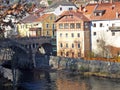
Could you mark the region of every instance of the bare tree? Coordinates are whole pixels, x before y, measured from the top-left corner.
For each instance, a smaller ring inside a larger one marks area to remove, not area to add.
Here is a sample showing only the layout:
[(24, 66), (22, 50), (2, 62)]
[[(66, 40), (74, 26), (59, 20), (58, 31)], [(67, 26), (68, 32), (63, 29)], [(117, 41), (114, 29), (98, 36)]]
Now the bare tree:
[(101, 33), (97, 40), (97, 45), (99, 52), (98, 56), (100, 57), (104, 57), (109, 58), (111, 56), (111, 52), (110, 47), (109, 48), (106, 41), (105, 34), (103, 33)]

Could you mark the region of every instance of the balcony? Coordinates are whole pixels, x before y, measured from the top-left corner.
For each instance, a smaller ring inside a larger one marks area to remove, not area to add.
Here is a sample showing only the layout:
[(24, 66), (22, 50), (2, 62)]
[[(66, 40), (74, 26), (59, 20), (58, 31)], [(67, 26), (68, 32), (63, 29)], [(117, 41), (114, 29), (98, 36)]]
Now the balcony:
[(109, 31), (110, 30), (120, 31), (120, 26), (112, 26), (114, 27), (109, 27)]

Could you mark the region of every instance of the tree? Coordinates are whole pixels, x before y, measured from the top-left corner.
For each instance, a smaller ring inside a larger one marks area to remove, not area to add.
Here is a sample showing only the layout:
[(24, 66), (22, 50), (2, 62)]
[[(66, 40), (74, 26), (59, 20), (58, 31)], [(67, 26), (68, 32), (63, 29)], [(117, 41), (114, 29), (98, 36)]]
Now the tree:
[[(15, 36), (17, 32), (15, 32), (16, 28), (16, 24), (19, 23), (19, 19), (20, 20), (24, 17), (25, 17), (27, 13), (31, 14), (29, 13), (32, 12), (35, 6), (35, 5), (33, 2), (30, 6), (28, 2), (23, 2), (22, 0), (18, 0), (20, 1), (17, 3), (9, 4), (9, 0), (4, 0), (6, 1), (1, 0), (0, 3), (1, 7), (0, 8), (0, 36), (6, 37), (5, 36), (4, 34), (8, 34), (8, 38), (9, 37)], [(8, 29), (9, 27), (9, 31)]]
[(109, 58), (111, 54), (111, 51), (107, 44), (106, 40), (105, 35), (104, 33), (101, 33), (97, 40), (97, 45), (99, 53), (98, 54), (99, 57), (104, 57)]

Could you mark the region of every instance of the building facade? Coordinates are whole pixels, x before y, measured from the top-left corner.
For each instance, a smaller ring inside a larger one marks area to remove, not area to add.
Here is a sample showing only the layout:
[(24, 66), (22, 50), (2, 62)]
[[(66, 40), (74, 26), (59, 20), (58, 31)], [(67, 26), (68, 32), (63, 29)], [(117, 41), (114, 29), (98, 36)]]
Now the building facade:
[(61, 17), (56, 20), (57, 34), (57, 56), (67, 57), (78, 58), (84, 57), (88, 55), (87, 54), (90, 50), (90, 31), (89, 33), (90, 29), (89, 24), (90, 24), (88, 18), (87, 18), (81, 13), (74, 11), (68, 11), (64, 12), (61, 16)]
[(41, 35), (42, 31), (42, 24), (38, 22), (39, 23), (33, 22), (29, 23), (21, 23), (17, 24), (18, 33), (19, 37), (30, 37), (41, 36), (42, 34)]
[(37, 19), (34, 21), (37, 22), (42, 23), (42, 36), (46, 36), (55, 37), (56, 35), (56, 29), (55, 22), (54, 22), (56, 19), (56, 15), (51, 13), (52, 14), (45, 14), (41, 16)]
[[(119, 43), (120, 37), (120, 2), (112, 2), (112, 1), (109, 3), (104, 3), (90, 4), (87, 5), (81, 9), (81, 6), (79, 10), (80, 11), (91, 20), (91, 49), (93, 53), (94, 51), (95, 56), (104, 57), (110, 57), (108, 58), (120, 55), (120, 41)], [(112, 51), (115, 50), (114, 52)]]
[(70, 10), (74, 10), (77, 9), (76, 5), (72, 3), (65, 0), (59, 0), (61, 1), (56, 1), (48, 7), (45, 11), (45, 13), (53, 13), (57, 16), (61, 15), (64, 11)]

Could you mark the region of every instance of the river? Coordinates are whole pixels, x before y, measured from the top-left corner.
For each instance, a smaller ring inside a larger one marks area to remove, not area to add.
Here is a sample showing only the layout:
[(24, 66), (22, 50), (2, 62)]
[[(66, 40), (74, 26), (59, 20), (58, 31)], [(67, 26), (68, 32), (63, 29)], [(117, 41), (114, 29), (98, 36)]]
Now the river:
[[(92, 76), (88, 77), (82, 76), (76, 76), (67, 74), (67, 72), (48, 72), (37, 70), (31, 71), (25, 70), (21, 72), (20, 71), (19, 83), (18, 81), (19, 88), (18, 86), (17, 90), (120, 90), (120, 81), (119, 79), (115, 79), (101, 78)], [(9, 88), (9, 82), (7, 87), (7, 83), (5, 86), (4, 84), (4, 89), (2, 85), (0, 85), (0, 90), (12, 90), (10, 86)]]

